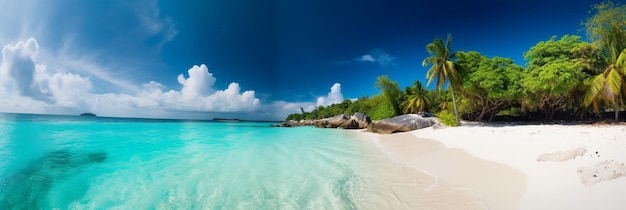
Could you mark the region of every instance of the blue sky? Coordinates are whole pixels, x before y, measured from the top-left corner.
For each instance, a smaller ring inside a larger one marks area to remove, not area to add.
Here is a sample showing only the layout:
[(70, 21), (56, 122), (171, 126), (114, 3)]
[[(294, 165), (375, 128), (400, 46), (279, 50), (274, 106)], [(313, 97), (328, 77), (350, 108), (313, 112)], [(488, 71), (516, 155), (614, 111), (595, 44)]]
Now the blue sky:
[(601, 1), (582, 0), (578, 1), (555, 0), (539, 1), (484, 1), (352, 0), (348, 1), (312, 0), (294, 1), (280, 0), (180, 1), (91, 1), (69, 0), (47, 1), (16, 1), (0, 0), (0, 43), (3, 47), (0, 71), (0, 112), (75, 114), (90, 111), (103, 116), (128, 117), (189, 118), (235, 117), (249, 119), (279, 120), (303, 107), (309, 109), (319, 104), (325, 105), (345, 99), (377, 94), (374, 84), (377, 76), (387, 74), (403, 87), (418, 79), (426, 83), (426, 69), (420, 62), (428, 55), (424, 47), (435, 38), (453, 34), (453, 50), (478, 51), (488, 56), (510, 57), (523, 66), (523, 53), (538, 42), (556, 35), (573, 34), (583, 36), (580, 23), (588, 14), (590, 6)]

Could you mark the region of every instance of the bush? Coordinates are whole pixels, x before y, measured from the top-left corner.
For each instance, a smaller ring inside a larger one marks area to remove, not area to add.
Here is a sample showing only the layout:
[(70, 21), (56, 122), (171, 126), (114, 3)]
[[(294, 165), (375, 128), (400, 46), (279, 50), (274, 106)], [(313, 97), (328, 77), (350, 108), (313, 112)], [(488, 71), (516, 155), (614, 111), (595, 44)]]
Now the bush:
[(295, 114), (291, 114), (284, 120), (287, 121), (291, 120), (298, 121), (302, 119), (304, 119), (305, 116), (301, 114), (293, 113)]
[(451, 127), (455, 127), (458, 126), (454, 114), (447, 110), (441, 110), (437, 115), (437, 116), (440, 120), (441, 123)]
[(373, 120), (380, 120), (393, 117), (396, 116), (395, 110), (391, 104), (383, 102), (378, 104), (374, 107), (372, 108), (370, 118)]

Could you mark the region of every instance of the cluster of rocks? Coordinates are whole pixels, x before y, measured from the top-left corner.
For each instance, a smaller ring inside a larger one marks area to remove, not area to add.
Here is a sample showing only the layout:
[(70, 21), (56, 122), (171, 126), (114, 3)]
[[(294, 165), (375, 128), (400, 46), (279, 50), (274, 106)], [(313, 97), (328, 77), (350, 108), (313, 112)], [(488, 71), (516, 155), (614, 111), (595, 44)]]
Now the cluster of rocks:
[(314, 126), (320, 128), (332, 128), (355, 129), (363, 129), (368, 127), (373, 121), (366, 115), (358, 112), (351, 116), (347, 114), (341, 114), (334, 117), (321, 119), (317, 120), (304, 120), (296, 121), (292, 120), (284, 122), (282, 126), (284, 127), (303, 126)]
[(365, 114), (358, 112), (351, 116), (347, 114), (341, 114), (333, 117), (316, 120), (302, 120), (298, 121), (292, 120), (283, 122), (282, 127), (305, 126), (314, 126), (318, 128), (331, 128), (354, 129), (366, 129), (371, 132), (383, 134), (388, 134), (398, 132), (404, 132), (429, 127), (440, 124), (439, 119), (435, 117), (423, 117), (422, 115), (414, 114), (410, 114), (402, 115), (378, 121), (373, 121)]

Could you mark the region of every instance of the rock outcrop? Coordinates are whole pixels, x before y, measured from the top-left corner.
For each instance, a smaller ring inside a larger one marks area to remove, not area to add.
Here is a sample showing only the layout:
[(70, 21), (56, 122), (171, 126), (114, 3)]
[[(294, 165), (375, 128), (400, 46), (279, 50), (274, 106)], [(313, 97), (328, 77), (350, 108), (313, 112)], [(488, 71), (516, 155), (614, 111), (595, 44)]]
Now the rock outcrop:
[(348, 129), (363, 129), (368, 127), (372, 122), (370, 118), (366, 115), (362, 113), (357, 112), (352, 116), (345, 122), (338, 126), (339, 128)]
[(427, 127), (430, 127), (434, 125), (439, 124), (438, 118), (432, 117), (423, 117), (417, 114), (409, 114), (405, 115), (402, 115), (372, 123), (367, 127), (368, 131), (381, 134), (388, 134), (398, 132), (403, 132), (415, 130)]
[(345, 114), (341, 114), (330, 118), (326, 118), (317, 120), (303, 120), (297, 121), (291, 120), (287, 121), (282, 124), (283, 127), (304, 126), (314, 126), (318, 128), (333, 128), (356, 129), (365, 129), (371, 123), (371, 119), (367, 115), (360, 113), (356, 113), (352, 116)]
[(333, 117), (327, 118), (326, 118), (319, 120), (318, 120), (312, 124), (314, 125), (318, 128), (336, 128), (338, 127), (350, 119), (350, 115), (346, 114), (341, 114)]
[(354, 115), (341, 114), (330, 118), (326, 118), (318, 120), (303, 120), (297, 121), (291, 120), (283, 123), (281, 127), (306, 126), (314, 126), (318, 128), (331, 128), (354, 129), (366, 129), (371, 132), (383, 134), (388, 134), (392, 133), (409, 131), (433, 126), (434, 125), (440, 124), (439, 119), (435, 117), (423, 117), (417, 114), (408, 114), (386, 119), (377, 122), (373, 122), (366, 114), (356, 112)]

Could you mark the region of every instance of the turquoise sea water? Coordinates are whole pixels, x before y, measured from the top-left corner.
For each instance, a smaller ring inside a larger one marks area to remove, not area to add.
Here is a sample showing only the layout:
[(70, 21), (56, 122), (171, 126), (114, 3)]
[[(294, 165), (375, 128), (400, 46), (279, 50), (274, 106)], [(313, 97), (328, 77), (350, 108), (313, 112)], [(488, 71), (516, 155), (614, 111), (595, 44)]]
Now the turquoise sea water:
[(0, 114), (0, 206), (4, 209), (175, 209), (341, 209), (366, 208), (381, 190), (371, 186), (382, 186), (372, 174), (375, 170), (368, 161), (383, 157), (377, 151), (366, 146), (347, 131), (306, 127), (286, 128), (270, 128), (268, 123), (232, 122), (234, 123), (166, 120), (124, 119), (92, 117), (10, 114)]

